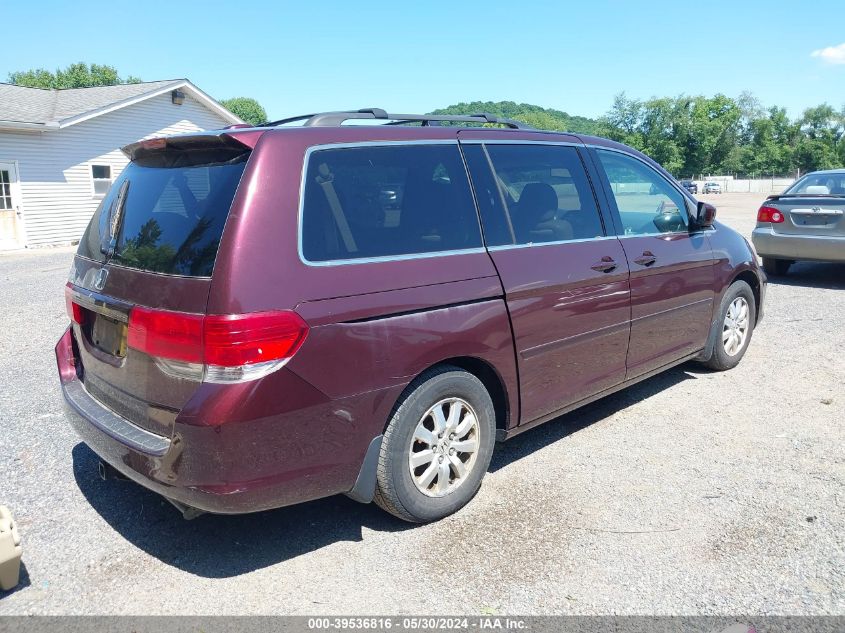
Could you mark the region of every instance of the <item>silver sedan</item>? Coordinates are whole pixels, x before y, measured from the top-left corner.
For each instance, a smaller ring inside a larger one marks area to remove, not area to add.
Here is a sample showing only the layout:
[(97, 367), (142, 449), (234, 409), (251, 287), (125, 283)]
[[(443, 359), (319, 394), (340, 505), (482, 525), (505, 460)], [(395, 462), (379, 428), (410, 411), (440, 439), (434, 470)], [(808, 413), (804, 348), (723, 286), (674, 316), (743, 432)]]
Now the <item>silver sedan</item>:
[(793, 262), (801, 260), (845, 262), (845, 169), (809, 173), (794, 183), (782, 194), (770, 196), (758, 210), (757, 224), (752, 234), (752, 241), (757, 253), (762, 257), (764, 270), (771, 275), (785, 275)]

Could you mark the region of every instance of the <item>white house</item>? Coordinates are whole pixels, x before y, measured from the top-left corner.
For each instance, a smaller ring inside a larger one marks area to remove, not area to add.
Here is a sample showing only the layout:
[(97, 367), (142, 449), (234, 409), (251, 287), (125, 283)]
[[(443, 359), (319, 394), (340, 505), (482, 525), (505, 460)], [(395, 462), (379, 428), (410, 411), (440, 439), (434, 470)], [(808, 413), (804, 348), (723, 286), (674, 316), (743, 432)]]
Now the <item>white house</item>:
[(66, 243), (79, 240), (90, 218), (108, 187), (128, 162), (120, 148), (139, 139), (184, 132), (220, 128), (243, 121), (185, 79), (76, 89), (47, 90), (0, 84), (0, 249)]

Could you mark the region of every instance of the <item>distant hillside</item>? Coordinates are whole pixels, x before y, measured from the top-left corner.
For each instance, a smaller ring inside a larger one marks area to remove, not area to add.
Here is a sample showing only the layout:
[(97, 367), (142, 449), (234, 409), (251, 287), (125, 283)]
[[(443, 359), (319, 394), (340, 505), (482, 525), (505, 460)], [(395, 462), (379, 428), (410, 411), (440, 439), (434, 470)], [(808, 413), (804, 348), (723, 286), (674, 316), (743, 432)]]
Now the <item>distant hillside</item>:
[(574, 116), (562, 111), (529, 104), (508, 101), (494, 102), (483, 102), (478, 101), (469, 103), (459, 103), (445, 108), (434, 110), (432, 114), (473, 114), (482, 112), (520, 120), (535, 128), (562, 131), (568, 131), (586, 134), (596, 134), (598, 126), (598, 121), (580, 116)]

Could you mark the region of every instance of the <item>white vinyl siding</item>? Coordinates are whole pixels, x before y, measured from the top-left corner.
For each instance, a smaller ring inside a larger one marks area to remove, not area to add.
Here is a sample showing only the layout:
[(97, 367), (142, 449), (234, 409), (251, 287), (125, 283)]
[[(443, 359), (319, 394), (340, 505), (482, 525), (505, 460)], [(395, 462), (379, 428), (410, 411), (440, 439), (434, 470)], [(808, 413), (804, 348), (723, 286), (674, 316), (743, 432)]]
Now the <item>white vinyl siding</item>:
[(116, 179), (128, 161), (119, 148), (143, 138), (208, 129), (218, 129), (229, 124), (223, 117), (211, 111), (187, 93), (182, 106), (172, 105), (170, 92), (62, 129), (30, 133), (13, 133), (0, 131), (0, 161), (18, 161), (21, 186), (23, 219), (28, 246), (68, 243), (80, 239), (101, 198), (93, 193), (92, 165), (108, 165), (111, 169), (111, 180)]

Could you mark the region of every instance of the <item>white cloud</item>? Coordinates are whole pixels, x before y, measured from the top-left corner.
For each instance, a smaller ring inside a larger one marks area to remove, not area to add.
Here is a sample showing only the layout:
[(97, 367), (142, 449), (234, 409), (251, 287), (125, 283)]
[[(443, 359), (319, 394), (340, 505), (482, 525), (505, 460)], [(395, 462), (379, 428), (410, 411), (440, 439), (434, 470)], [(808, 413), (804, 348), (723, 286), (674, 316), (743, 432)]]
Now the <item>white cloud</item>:
[(810, 56), (819, 58), (826, 62), (833, 64), (845, 64), (845, 42), (836, 46), (831, 46), (813, 51)]

